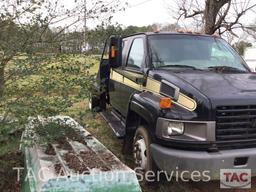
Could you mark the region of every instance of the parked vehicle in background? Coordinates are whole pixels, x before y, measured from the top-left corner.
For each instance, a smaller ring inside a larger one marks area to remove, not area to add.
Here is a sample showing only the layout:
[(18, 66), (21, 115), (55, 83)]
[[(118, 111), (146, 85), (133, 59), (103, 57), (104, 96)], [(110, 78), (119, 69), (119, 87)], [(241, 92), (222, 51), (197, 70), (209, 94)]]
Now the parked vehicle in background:
[(249, 67), (251, 68), (253, 72), (256, 72), (256, 47), (250, 47), (245, 50), (244, 58)]

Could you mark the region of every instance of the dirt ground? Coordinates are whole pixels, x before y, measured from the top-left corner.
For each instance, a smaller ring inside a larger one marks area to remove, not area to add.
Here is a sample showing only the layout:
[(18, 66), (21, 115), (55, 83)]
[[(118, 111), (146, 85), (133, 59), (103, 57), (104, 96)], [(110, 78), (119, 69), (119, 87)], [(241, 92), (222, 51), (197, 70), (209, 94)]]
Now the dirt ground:
[[(114, 160), (110, 158), (110, 154), (106, 153), (101, 153), (101, 154), (100, 158), (91, 148), (87, 146), (87, 144), (82, 137), (77, 134), (79, 133), (73, 133), (72, 135), (68, 135), (67, 138), (63, 137), (59, 138), (56, 142), (58, 148), (63, 149), (68, 151), (69, 152), (65, 154), (64, 159), (67, 163), (68, 167), (76, 172), (78, 172), (81, 174), (85, 174), (83, 173), (89, 174), (89, 169), (95, 169), (93, 168), (99, 169), (102, 171), (107, 171), (111, 170), (111, 165), (115, 164)], [(88, 147), (86, 151), (81, 151), (78, 155), (74, 150), (68, 141), (69, 140), (71, 140), (79, 142), (84, 145)], [(53, 147), (49, 144), (45, 152), (50, 155), (55, 155), (56, 153)], [(60, 170), (61, 166), (58, 162), (55, 166), (56, 171)], [(58, 172), (55, 173), (59, 174)]]
[(13, 152), (7, 153), (2, 156), (0, 156), (0, 191), (3, 192), (19, 192), (21, 189), (21, 182), (18, 182), (17, 179), (17, 171), (12, 169), (14, 168), (12, 167), (24, 167), (23, 163), (23, 159), (24, 160), (22, 155), (20, 152), (16, 151), (17, 152)]

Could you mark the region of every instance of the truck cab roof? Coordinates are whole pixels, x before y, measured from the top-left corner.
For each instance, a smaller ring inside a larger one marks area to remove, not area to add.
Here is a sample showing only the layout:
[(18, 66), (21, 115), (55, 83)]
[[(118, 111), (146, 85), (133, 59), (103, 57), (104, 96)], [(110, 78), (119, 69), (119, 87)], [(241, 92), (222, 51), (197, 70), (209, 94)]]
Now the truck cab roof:
[(195, 33), (185, 32), (187, 33), (181, 32), (143, 32), (139, 33), (135, 33), (130, 35), (124, 36), (123, 37), (124, 39), (132, 37), (140, 36), (143, 35), (148, 36), (157, 35), (155, 36), (160, 35), (182, 35), (197, 36), (213, 37), (217, 37), (219, 36), (210, 35), (199, 33)]

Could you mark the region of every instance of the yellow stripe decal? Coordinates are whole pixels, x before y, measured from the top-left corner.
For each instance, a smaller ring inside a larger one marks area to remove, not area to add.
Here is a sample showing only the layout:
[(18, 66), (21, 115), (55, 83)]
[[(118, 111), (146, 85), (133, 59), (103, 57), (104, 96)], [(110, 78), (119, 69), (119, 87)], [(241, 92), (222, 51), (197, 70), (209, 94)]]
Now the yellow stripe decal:
[(196, 109), (197, 105), (196, 101), (192, 99), (181, 93), (179, 93), (178, 99), (176, 103), (178, 105), (185, 108), (190, 111), (194, 111)]
[(160, 92), (160, 87), (161, 83), (160, 82), (150, 78), (147, 78), (147, 80), (145, 90), (147, 90), (151, 92), (159, 94)]
[(115, 71), (111, 71), (111, 73), (110, 77), (113, 81), (114, 80), (118, 82), (121, 82), (122, 83), (124, 78), (123, 75), (120, 74)]
[[(126, 85), (140, 91), (147, 91), (160, 95), (160, 90), (161, 82), (158, 81), (151, 78), (147, 78), (146, 86), (145, 87), (127, 78), (113, 70), (111, 70), (110, 75), (110, 79)], [(174, 103), (181, 107), (182, 107), (190, 111), (194, 111), (197, 107), (197, 105), (196, 101), (190, 98), (182, 93), (179, 93), (178, 100), (172, 102)], [(130, 71), (129, 73), (131, 73)]]
[(124, 84), (137, 90), (141, 90), (142, 89), (142, 85), (140, 85), (134, 82), (129, 79), (124, 77), (124, 79), (123, 84)]

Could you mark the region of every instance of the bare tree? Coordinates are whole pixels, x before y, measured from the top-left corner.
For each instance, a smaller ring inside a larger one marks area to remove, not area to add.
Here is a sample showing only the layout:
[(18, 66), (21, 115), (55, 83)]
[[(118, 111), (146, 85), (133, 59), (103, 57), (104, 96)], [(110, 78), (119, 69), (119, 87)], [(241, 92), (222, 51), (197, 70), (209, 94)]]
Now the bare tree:
[[(178, 13), (176, 10), (178, 16), (176, 17), (178, 24), (184, 19), (191, 19), (195, 22), (198, 27), (199, 25), (202, 31), (207, 34), (212, 34), (216, 33), (221, 34), (228, 32), (235, 36), (235, 34), (233, 30), (238, 28), (242, 29), (245, 27), (243, 22), (241, 22), (241, 19), (247, 12), (252, 11), (256, 8), (256, 4), (255, 0), (204, 0), (206, 1), (200, 0), (177, 0)], [(173, 6), (172, 9), (176, 9)]]
[(254, 38), (256, 41), (256, 24), (255, 24), (253, 25), (252, 25), (244, 27), (244, 29), (247, 33), (248, 34)]

